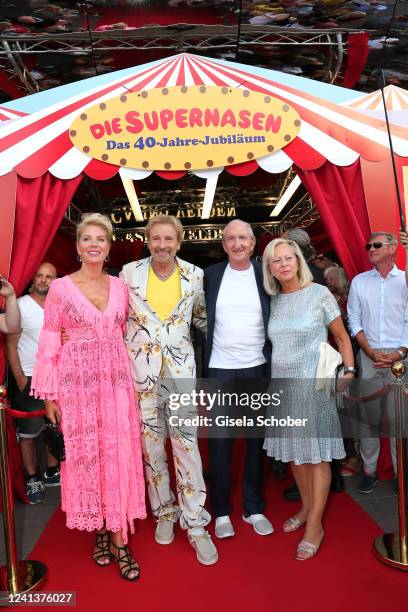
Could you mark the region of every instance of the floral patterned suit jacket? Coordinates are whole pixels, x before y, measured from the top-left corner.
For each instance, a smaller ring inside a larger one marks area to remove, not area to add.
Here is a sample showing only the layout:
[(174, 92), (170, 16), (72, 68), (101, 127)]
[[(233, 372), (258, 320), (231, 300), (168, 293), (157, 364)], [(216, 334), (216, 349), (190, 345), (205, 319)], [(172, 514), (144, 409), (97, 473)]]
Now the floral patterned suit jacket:
[(191, 379), (195, 377), (196, 369), (193, 348), (190, 333), (190, 324), (194, 325), (204, 332), (206, 331), (206, 312), (203, 288), (203, 270), (176, 257), (180, 272), (181, 290), (181, 299), (167, 318), (162, 322), (146, 300), (148, 275), (151, 257), (142, 260), (125, 265), (120, 275), (125, 281), (129, 289), (130, 305), (125, 339), (130, 357), (133, 378), (142, 396), (146, 397), (157, 382), (163, 366), (167, 366), (167, 370), (173, 378)]

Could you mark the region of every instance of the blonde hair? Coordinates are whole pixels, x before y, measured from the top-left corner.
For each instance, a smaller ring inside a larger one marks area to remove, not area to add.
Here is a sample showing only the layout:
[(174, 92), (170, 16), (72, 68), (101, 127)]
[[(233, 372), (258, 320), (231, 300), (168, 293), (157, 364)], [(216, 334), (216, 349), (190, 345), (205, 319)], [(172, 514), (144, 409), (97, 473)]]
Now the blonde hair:
[(301, 250), (296, 242), (282, 238), (278, 238), (271, 241), (267, 246), (263, 254), (263, 260), (262, 264), (263, 270), (263, 279), (265, 291), (270, 295), (276, 295), (280, 290), (281, 286), (278, 280), (274, 278), (269, 269), (269, 259), (275, 257), (275, 251), (277, 246), (284, 244), (288, 245), (293, 250), (298, 262), (298, 269), (297, 274), (299, 281), (299, 286), (304, 287), (313, 281), (313, 277), (303, 255)]
[(89, 225), (94, 225), (99, 227), (106, 232), (109, 243), (112, 241), (113, 233), (113, 227), (111, 222), (109, 218), (101, 213), (96, 212), (94, 213), (86, 213), (82, 214), (81, 219), (76, 228), (76, 238), (78, 242), (85, 228)]
[(177, 233), (177, 238), (179, 243), (181, 243), (183, 239), (183, 227), (179, 219), (172, 215), (159, 214), (154, 216), (150, 218), (146, 226), (145, 230), (145, 234), (147, 241), (150, 239), (150, 234), (154, 225), (159, 224), (165, 224), (173, 226)]
[(337, 275), (339, 287), (338, 290), (343, 294), (347, 294), (349, 290), (350, 284), (348, 279), (343, 268), (335, 266), (331, 266), (324, 270), (324, 277), (327, 278), (328, 274), (335, 272)]

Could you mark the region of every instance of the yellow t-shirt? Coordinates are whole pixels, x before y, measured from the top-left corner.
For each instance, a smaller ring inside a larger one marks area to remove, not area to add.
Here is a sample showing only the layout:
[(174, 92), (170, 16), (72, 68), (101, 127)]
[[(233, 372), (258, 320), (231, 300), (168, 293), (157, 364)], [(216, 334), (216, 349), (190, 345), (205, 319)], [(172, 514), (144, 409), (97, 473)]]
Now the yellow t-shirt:
[(160, 280), (154, 272), (150, 265), (149, 270), (147, 286), (147, 300), (149, 304), (162, 321), (167, 318), (181, 299), (181, 289), (179, 268), (176, 266), (174, 271), (170, 277), (165, 280)]

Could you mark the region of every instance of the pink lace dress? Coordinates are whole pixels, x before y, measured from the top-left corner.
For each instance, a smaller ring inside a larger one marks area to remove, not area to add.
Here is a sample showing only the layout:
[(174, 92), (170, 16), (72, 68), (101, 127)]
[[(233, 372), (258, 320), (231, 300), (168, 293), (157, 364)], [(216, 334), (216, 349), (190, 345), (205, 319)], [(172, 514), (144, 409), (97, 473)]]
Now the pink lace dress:
[[(123, 330), (127, 319), (128, 291), (124, 281), (115, 277), (109, 277), (109, 296), (107, 308), (102, 312), (85, 297), (68, 275), (52, 283), (45, 304), (45, 319), (39, 342), (36, 364), (32, 379), (32, 393), (38, 398), (56, 400), (62, 412), (61, 425), (65, 441), (66, 459), (61, 465), (62, 491), (62, 508), (66, 513), (68, 527), (91, 531), (105, 527), (112, 532), (121, 531), (126, 543), (128, 527), (134, 533), (133, 519), (145, 518), (145, 492), (141, 448), (141, 422), (130, 371), (129, 361), (123, 338)], [(61, 346), (61, 329), (66, 330), (70, 340)]]

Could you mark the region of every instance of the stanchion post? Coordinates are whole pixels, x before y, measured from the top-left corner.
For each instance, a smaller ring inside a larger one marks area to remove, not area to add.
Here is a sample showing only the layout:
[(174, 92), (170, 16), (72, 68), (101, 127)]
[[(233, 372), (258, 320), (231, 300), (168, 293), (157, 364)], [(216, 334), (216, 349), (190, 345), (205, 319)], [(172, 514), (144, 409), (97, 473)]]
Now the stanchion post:
[(0, 386), (0, 483), (3, 506), (3, 516), (6, 559), (6, 566), (0, 567), (0, 603), (9, 601), (9, 596), (37, 589), (45, 582), (47, 575), (47, 568), (43, 563), (32, 560), (26, 560), (18, 561), (16, 545), (13, 496), (8, 458), (6, 423), (6, 403), (7, 391), (4, 386)]
[(18, 563), (15, 537), (14, 507), (10, 473), (9, 470), (7, 452), (7, 443), (6, 420), (5, 412), (7, 392), (5, 386), (0, 386), (0, 479), (3, 507), (3, 518), (7, 564), (7, 576), (6, 583), (7, 591), (14, 594), (19, 591), (18, 576)]
[(399, 493), (398, 506), (399, 528), (398, 532), (392, 533), (386, 533), (376, 538), (374, 542), (374, 551), (378, 559), (389, 566), (408, 572), (408, 551), (407, 544), (408, 526), (407, 522), (408, 518), (408, 493), (407, 489), (408, 481), (408, 476), (406, 472), (407, 466), (407, 442), (406, 437), (407, 433), (406, 429), (407, 419), (406, 415), (407, 405), (404, 384), (402, 379), (406, 371), (406, 366), (400, 361), (394, 363), (391, 369), (396, 379), (393, 386), (395, 409), (396, 446), (397, 462), (397, 469)]

